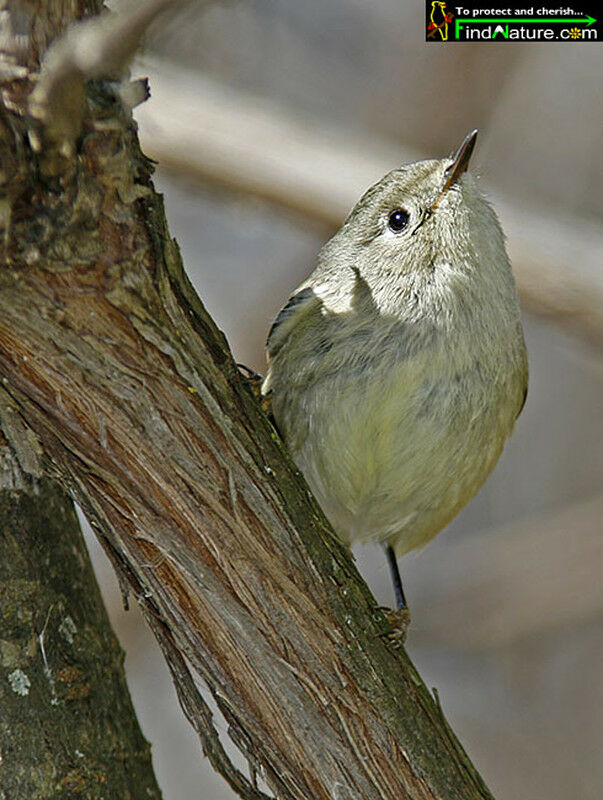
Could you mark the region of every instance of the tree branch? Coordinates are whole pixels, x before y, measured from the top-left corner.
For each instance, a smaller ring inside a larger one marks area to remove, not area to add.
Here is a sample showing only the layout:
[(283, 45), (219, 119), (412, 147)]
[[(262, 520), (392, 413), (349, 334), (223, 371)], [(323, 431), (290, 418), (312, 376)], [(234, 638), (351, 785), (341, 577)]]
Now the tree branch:
[[(0, 371), (3, 387), (57, 477), (72, 492), (145, 611), (167, 654), (184, 706), (223, 773), (230, 771), (207, 724), (207, 713), (184, 665), (206, 682), (230, 726), (230, 736), (253, 764), (258, 764), (271, 791), (282, 800), (394, 800), (471, 800), (491, 797), (404, 652), (388, 646), (386, 619), (353, 566), (349, 552), (338, 542), (234, 364), (225, 341), (193, 291), (166, 226), (161, 198), (153, 192), (150, 164), (140, 151), (131, 118), (110, 86), (96, 80), (83, 98), (81, 133), (70, 153), (54, 137), (41, 136), (42, 149), (18, 149), (14, 142), (31, 142), (32, 121), (26, 109), (37, 78), (31, 73), (26, 84), (16, 80), (4, 83), (4, 117), (10, 120), (4, 142), (15, 171), (3, 189), (11, 214), (0, 277)], [(229, 781), (245, 797), (260, 797), (240, 775), (230, 772)]]
[[(0, 739), (2, 743), (1, 796), (32, 799), (64, 796), (109, 797), (129, 797), (133, 800), (160, 800), (160, 792), (153, 774), (149, 748), (138, 727), (126, 685), (121, 652), (104, 609), (72, 502), (54, 483), (45, 479), (32, 481), (22, 474), (16, 462), (0, 476)], [(0, 436), (0, 459), (4, 467), (14, 457)], [(20, 475), (16, 489), (13, 475)]]
[(152, 629), (156, 636), (172, 675), (183, 711), (199, 736), (204, 753), (215, 770), (223, 776), (233, 790), (245, 800), (270, 800), (270, 796), (259, 790), (235, 768), (225, 751), (213, 722), (213, 716), (209, 707), (198, 690), (182, 655), (175, 643), (169, 629), (153, 616), (147, 618)]

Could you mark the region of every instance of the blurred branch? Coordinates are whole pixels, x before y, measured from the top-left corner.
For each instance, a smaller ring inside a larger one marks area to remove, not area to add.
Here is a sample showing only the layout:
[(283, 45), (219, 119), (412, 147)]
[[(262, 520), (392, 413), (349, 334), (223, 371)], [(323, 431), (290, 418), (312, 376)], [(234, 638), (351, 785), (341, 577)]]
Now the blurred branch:
[(116, 101), (115, 88), (99, 80), (88, 86), (75, 112), (82, 121), (77, 147), (65, 149), (63, 139), (47, 133), (55, 128), (53, 105), (62, 94), (45, 89), (48, 117), (31, 120), (28, 91), (38, 78), (32, 70), (25, 82), (8, 79), (2, 85), (1, 145), (12, 171), (0, 175), (1, 198), (8, 209), (0, 273), (0, 368), (2, 387), (23, 424), (11, 429), (34, 469), (42, 461), (77, 499), (119, 573), (136, 596), (166, 651), (185, 711), (193, 719), (212, 762), (243, 796), (259, 798), (260, 793), (231, 769), (209, 728), (211, 721), (190, 675), (205, 681), (229, 725), (230, 736), (277, 797), (286, 800), (441, 800), (486, 800), (491, 797), (406, 655), (387, 644), (387, 621), (355, 569), (349, 553), (334, 536), (234, 363), (226, 342), (191, 287), (166, 224), (161, 198), (153, 192), (150, 161), (141, 153), (128, 110)]
[(89, 80), (102, 77), (120, 81), (145, 32), (152, 22), (162, 13), (186, 4), (186, 0), (129, 0), (121, 3), (116, 11), (106, 12), (101, 16), (72, 24), (63, 36), (55, 40), (44, 56), (39, 79), (30, 97), (29, 107), (30, 113), (44, 124), (45, 133), (63, 148), (69, 149), (80, 132), (83, 117), (85, 84)]
[(421, 568), (430, 574), (429, 591), (417, 597), (421, 617), (417, 619), (413, 635), (417, 640), (422, 637), (447, 643), (454, 647), (477, 648), (505, 646), (512, 642), (569, 626), (577, 626), (600, 615), (603, 610), (603, 583), (600, 578), (603, 561), (603, 548), (601, 540), (601, 521), (603, 517), (603, 495), (550, 513), (525, 519), (501, 529), (486, 531), (468, 541), (440, 540), (421, 555)]
[[(347, 130), (336, 130), (307, 120), (268, 102), (255, 99), (218, 84), (197, 73), (176, 69), (168, 64), (146, 63), (140, 68), (151, 74), (154, 98), (138, 112), (141, 140), (146, 151), (168, 168), (250, 194), (257, 195), (333, 226), (339, 226), (361, 193), (386, 172), (407, 161), (415, 160), (421, 156), (370, 137), (355, 137)], [(597, 344), (603, 343), (603, 280), (600, 265), (603, 254), (603, 235), (599, 228), (578, 220), (561, 220), (557, 213), (553, 219), (494, 197), (494, 201), (508, 238), (508, 247), (522, 300), (533, 313), (545, 316)]]

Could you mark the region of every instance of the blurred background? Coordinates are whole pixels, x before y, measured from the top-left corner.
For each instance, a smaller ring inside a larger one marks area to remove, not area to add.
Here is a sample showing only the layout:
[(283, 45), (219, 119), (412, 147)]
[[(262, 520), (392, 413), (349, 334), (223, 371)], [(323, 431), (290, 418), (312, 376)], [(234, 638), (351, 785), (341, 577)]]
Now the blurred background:
[[(428, 686), (437, 687), (446, 716), (498, 800), (599, 800), (603, 787), (603, 553), (602, 542), (603, 254), (603, 108), (600, 85), (603, 62), (600, 44), (425, 44), (423, 7), (394, 0), (248, 0), (244, 3), (196, 4), (156, 26), (132, 75), (150, 75), (152, 98), (136, 111), (144, 151), (158, 161), (156, 186), (164, 194), (171, 231), (180, 244), (186, 268), (206, 306), (228, 338), (237, 360), (264, 371), (263, 344), (270, 322), (293, 288), (311, 271), (318, 250), (366, 187), (409, 158), (447, 156), (473, 127), (481, 129), (472, 169), (500, 213), (521, 294), (531, 374), (528, 402), (497, 469), (478, 496), (431, 546), (400, 563), (413, 617), (407, 648)], [(117, 583), (93, 536), (87, 537), (112, 620), (125, 649), (130, 688), (166, 800), (225, 800), (235, 797), (203, 758), (196, 737), (181, 713), (163, 659), (135, 609), (124, 613)], [(356, 548), (358, 566), (382, 604), (392, 604), (388, 572), (379, 549)]]

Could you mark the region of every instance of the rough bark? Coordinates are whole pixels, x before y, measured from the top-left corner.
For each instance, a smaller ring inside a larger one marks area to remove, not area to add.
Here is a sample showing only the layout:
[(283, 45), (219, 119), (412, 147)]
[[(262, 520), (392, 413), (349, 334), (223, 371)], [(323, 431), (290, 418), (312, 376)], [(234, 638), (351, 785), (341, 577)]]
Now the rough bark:
[(386, 619), (358, 574), (346, 549), (337, 541), (234, 364), (226, 342), (190, 286), (165, 221), (161, 199), (152, 189), (150, 164), (140, 152), (133, 124), (112, 85), (99, 80), (87, 84), (79, 136), (66, 148), (28, 115), (27, 104), (36, 76), (5, 82), (2, 140), (12, 171), (5, 181), (7, 227), (0, 276), (0, 375), (23, 426), (10, 441), (25, 462), (42, 449), (56, 477), (76, 496), (127, 585), (135, 593), (169, 660), (185, 711), (201, 735), (206, 754), (241, 795), (258, 798), (265, 796), (227, 761), (194, 679), (204, 680), (230, 725), (229, 734), (278, 798), (302, 800), (474, 799), (491, 797), (404, 652), (388, 645)]
[(146, 800), (162, 797), (153, 774), (149, 746), (140, 732), (132, 707), (123, 671), (123, 654), (112, 631), (97, 586), (72, 502), (53, 481), (45, 479), (29, 481), (18, 478), (18, 489), (12, 479), (20, 470), (7, 464), (11, 457), (5, 444), (0, 445), (0, 457), (5, 468), (0, 483), (0, 797), (34, 800), (59, 800), (74, 797)]

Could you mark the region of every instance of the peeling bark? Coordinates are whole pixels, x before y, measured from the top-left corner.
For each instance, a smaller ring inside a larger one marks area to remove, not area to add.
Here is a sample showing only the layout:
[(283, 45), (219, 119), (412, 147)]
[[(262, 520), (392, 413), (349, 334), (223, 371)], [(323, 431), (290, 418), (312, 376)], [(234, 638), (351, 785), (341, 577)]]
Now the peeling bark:
[(469, 800), (491, 797), (404, 652), (388, 645), (386, 620), (355, 568), (348, 552), (336, 539), (235, 365), (225, 342), (187, 280), (177, 247), (167, 230), (162, 203), (151, 183), (151, 166), (138, 147), (135, 128), (113, 85), (98, 79), (87, 84), (79, 136), (72, 151), (62, 148), (26, 110), (36, 75), (4, 81), (1, 142), (9, 167), (4, 185), (7, 226), (0, 275), (0, 376), (25, 431), (18, 441), (44, 453), (53, 475), (77, 498), (125, 582), (136, 595), (168, 658), (184, 707), (214, 765), (243, 797), (261, 797), (261, 793), (229, 764), (215, 737), (192, 675), (204, 679), (229, 724), (229, 734), (279, 799)]

